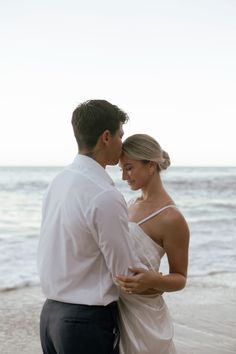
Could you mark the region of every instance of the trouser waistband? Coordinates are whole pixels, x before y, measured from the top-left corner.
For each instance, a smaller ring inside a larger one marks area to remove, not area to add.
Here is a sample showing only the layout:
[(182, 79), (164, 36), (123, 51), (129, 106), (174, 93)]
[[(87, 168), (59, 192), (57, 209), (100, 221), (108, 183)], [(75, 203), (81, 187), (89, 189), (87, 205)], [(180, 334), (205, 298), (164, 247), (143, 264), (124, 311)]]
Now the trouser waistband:
[(58, 303), (67, 305), (76, 306), (83, 308), (93, 308), (91, 307), (98, 308), (109, 308), (109, 307), (113, 308), (117, 308), (117, 306), (118, 306), (116, 301), (114, 301), (106, 305), (90, 305), (84, 304), (70, 303), (57, 300), (51, 299), (47, 299), (45, 300), (49, 303)]

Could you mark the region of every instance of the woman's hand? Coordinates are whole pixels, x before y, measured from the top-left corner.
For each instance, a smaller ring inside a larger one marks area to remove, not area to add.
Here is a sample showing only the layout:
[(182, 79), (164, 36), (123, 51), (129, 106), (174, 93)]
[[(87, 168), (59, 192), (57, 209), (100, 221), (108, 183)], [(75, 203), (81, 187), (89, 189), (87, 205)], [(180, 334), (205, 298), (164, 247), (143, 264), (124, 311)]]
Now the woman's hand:
[(158, 291), (158, 280), (162, 277), (162, 273), (160, 273), (153, 271), (148, 271), (142, 268), (129, 268), (129, 270), (135, 275), (131, 276), (128, 276), (118, 275), (115, 277), (116, 281), (116, 284), (125, 292), (129, 294), (151, 294), (155, 293), (158, 294), (162, 293), (162, 291)]

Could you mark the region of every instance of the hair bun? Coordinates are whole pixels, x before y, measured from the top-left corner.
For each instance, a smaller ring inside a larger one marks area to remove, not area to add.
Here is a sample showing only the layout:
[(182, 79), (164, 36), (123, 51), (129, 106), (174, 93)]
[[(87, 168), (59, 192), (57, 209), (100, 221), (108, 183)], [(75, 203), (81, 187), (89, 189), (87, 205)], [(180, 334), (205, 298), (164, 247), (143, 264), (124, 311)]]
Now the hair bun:
[(162, 157), (160, 162), (158, 162), (158, 163), (160, 170), (164, 170), (168, 168), (169, 167), (171, 163), (170, 158), (167, 152), (163, 150), (162, 151)]

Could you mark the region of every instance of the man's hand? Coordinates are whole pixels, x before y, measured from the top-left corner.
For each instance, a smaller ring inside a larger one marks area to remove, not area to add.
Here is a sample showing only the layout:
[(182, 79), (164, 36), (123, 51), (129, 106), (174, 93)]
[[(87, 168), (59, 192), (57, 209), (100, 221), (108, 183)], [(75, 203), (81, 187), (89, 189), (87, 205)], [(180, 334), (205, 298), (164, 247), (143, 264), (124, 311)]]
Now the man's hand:
[(129, 268), (129, 270), (135, 275), (131, 276), (127, 276), (119, 275), (115, 276), (117, 285), (126, 293), (131, 294), (160, 294), (163, 292), (162, 291), (158, 289), (158, 280), (162, 277), (162, 273), (160, 273), (153, 271), (148, 271), (142, 268)]

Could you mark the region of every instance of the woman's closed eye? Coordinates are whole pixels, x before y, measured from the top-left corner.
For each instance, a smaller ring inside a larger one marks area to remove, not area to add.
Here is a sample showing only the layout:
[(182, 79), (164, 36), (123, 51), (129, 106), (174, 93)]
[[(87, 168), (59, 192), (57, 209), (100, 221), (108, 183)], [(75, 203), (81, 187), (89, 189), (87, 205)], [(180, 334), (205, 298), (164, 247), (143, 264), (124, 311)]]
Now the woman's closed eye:
[(124, 167), (124, 170), (127, 171), (131, 171), (133, 167), (132, 165), (128, 164), (127, 163)]
[(132, 170), (132, 166), (125, 166), (124, 168), (120, 168), (120, 171), (123, 172), (127, 172)]

